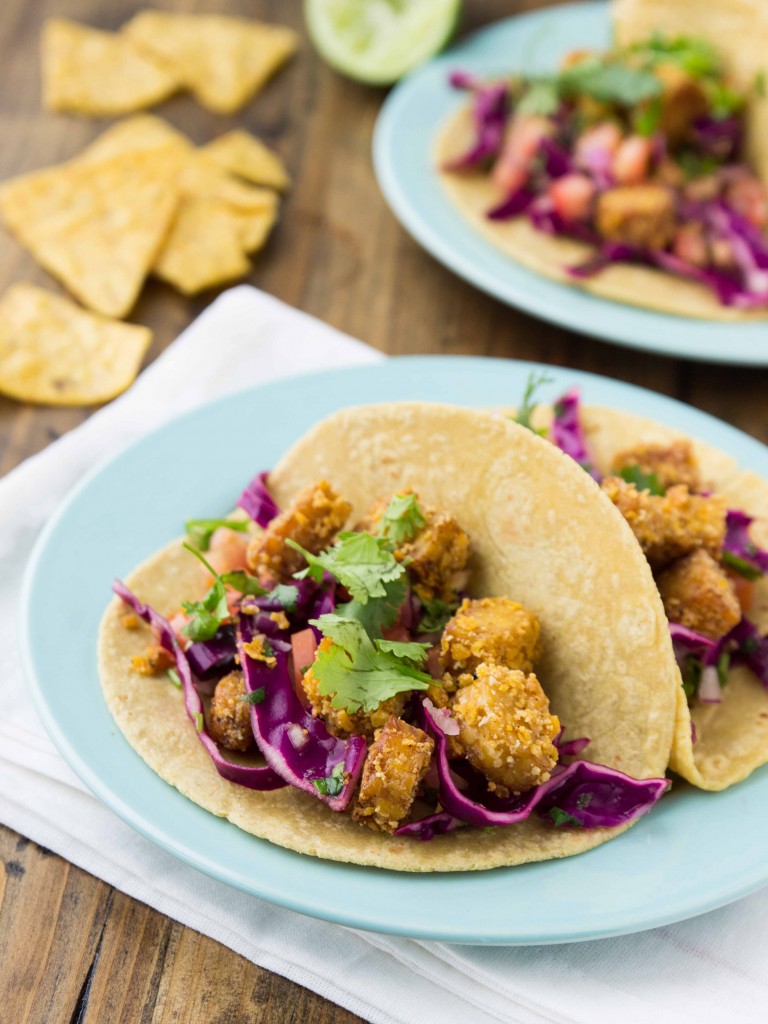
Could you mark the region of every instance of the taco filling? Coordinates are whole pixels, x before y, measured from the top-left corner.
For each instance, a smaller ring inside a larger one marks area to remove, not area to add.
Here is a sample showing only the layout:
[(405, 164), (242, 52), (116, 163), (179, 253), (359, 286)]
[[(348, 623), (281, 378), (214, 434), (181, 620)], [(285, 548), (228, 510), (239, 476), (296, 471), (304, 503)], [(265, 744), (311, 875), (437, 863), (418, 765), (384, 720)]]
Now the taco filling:
[[(673, 766), (693, 782), (706, 788), (723, 788), (768, 760), (768, 641), (765, 603), (768, 554), (752, 535), (757, 519), (738, 505), (741, 499), (749, 501), (763, 520), (768, 485), (752, 476), (721, 471), (726, 489), (721, 493), (718, 477), (704, 470), (692, 440), (674, 434), (624, 446), (626, 437), (649, 431), (647, 422), (606, 410), (581, 408), (578, 393), (574, 388), (553, 404), (550, 426), (543, 428), (552, 441), (590, 472), (627, 522), (651, 568), (667, 616), (687, 708), (672, 760)], [(740, 732), (720, 739), (721, 755), (696, 766), (694, 753), (704, 731), (717, 728), (719, 706), (725, 702), (735, 669), (750, 676), (753, 684), (740, 704)], [(590, 452), (590, 433), (600, 441), (600, 459)], [(734, 747), (733, 765), (726, 765), (725, 745)], [(524, 409), (530, 422), (531, 408)]]
[(168, 620), (138, 600), (121, 582), (113, 589), (131, 611), (123, 624), (133, 630), (138, 615), (153, 631), (145, 654), (132, 656), (131, 671), (183, 689), (187, 718), (178, 728), (195, 730), (220, 775), (239, 786), (265, 791), (290, 785), (368, 829), (424, 840), (464, 827), (510, 827), (535, 814), (553, 829), (588, 829), (626, 824), (650, 809), (669, 786), (665, 778), (635, 779), (620, 771), (579, 759), (588, 738), (563, 739), (564, 727), (549, 706), (545, 676), (538, 677), (542, 640), (538, 615), (508, 596), (474, 598), (467, 591), (473, 539), (449, 511), (427, 504), (410, 488), (381, 497), (349, 531), (345, 530), (353, 506), (324, 479), (308, 485), (281, 512), (268, 492), (268, 475), (261, 473), (242, 495), (240, 517), (188, 522), (187, 555), (204, 565), (210, 586), (188, 596)]
[[(697, 284), (712, 295), (716, 305), (742, 311), (768, 308), (768, 210), (765, 184), (747, 161), (744, 144), (746, 106), (765, 85), (759, 78), (750, 90), (736, 87), (711, 44), (697, 38), (655, 36), (603, 53), (580, 51), (569, 54), (558, 72), (550, 76), (516, 77), (486, 82), (459, 71), (450, 76), (451, 85), (470, 94), (469, 110), (444, 130), (437, 155), (444, 182), (457, 202), (481, 223), (486, 234), (530, 266), (538, 251), (544, 269), (548, 261), (576, 283), (590, 282), (618, 264), (651, 269)], [(523, 220), (537, 233), (582, 243), (585, 249), (525, 251), (529, 236), (503, 229), (504, 222)], [(644, 277), (615, 277), (605, 295), (642, 303)], [(681, 291), (680, 308), (669, 307), (671, 312), (697, 312)], [(648, 305), (666, 301), (648, 294)]]

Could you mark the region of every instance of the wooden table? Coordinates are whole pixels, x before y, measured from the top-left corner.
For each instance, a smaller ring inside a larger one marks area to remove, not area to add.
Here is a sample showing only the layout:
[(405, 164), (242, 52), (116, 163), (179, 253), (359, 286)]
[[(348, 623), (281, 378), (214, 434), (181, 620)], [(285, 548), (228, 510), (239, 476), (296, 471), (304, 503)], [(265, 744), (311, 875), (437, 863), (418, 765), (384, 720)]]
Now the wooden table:
[[(384, 93), (343, 80), (324, 66), (305, 40), (299, 55), (251, 106), (231, 120), (207, 113), (186, 97), (172, 100), (159, 111), (200, 143), (235, 125), (245, 125), (274, 145), (285, 157), (295, 181), (279, 228), (249, 276), (253, 284), (388, 353), (466, 354), (529, 359), (599, 372), (675, 396), (714, 414), (767, 442), (764, 371), (703, 365), (660, 358), (602, 343), (524, 316), (473, 290), (419, 249), (398, 225), (380, 195), (370, 167), (371, 133)], [(11, 1024), (96, 1024), (146, 1022), (288, 1022), (350, 1024), (358, 1018), (298, 986), (253, 965), (228, 950), (136, 902), (15, 833), (0, 827), (0, 852), (6, 868), (0, 875), (0, 1017)], [(41, 113), (37, 54), (42, 6), (25, 0), (3, 0), (0, 11), (0, 178), (66, 159), (97, 135), (104, 123)], [(83, 421), (88, 410), (34, 408), (0, 399), (0, 474)], [(210, 302), (210, 294), (188, 301), (157, 282), (148, 285), (133, 316), (154, 329), (150, 361)], [(300, 3), (275, 0), (167, 0), (162, 6), (251, 15), (302, 27)], [(47, 8), (103, 28), (116, 28), (141, 5), (130, 0), (63, 0)], [(8, 236), (0, 233), (0, 291), (16, 279), (52, 283)], [(517, 11), (546, 5), (543, 0), (468, 0), (467, 29)]]

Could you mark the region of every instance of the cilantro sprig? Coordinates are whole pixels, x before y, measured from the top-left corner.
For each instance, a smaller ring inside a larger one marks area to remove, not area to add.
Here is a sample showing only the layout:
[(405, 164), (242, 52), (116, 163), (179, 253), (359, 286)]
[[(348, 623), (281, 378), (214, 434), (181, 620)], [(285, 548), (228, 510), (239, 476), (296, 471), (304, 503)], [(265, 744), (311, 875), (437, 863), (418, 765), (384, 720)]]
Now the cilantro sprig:
[(539, 402), (536, 395), (540, 388), (555, 381), (546, 371), (539, 373), (532, 371), (528, 377), (520, 406), (512, 420), (535, 433), (542, 434), (546, 432), (534, 428), (532, 424), (532, 415)]
[(548, 810), (549, 816), (555, 827), (583, 827), (582, 822), (575, 816), (558, 807), (554, 806)]
[(663, 93), (663, 85), (659, 78), (649, 69), (629, 66), (614, 59), (594, 55), (566, 68), (555, 75), (535, 78), (529, 81), (516, 107), (518, 114), (548, 116), (555, 114), (562, 100), (586, 96), (599, 102), (630, 107), (658, 97)]
[(460, 602), (447, 602), (440, 599), (426, 600), (422, 598), (423, 612), (418, 628), (419, 633), (442, 632), (446, 625), (458, 608)]
[(619, 476), (626, 482), (634, 485), (638, 491), (648, 491), (651, 495), (658, 496), (664, 496), (665, 490), (661, 484), (657, 475), (653, 472), (645, 473), (638, 464), (634, 464), (623, 467), (619, 470)]
[(185, 530), (191, 542), (197, 550), (204, 552), (208, 550), (213, 533), (220, 528), (224, 528), (243, 533), (248, 531), (248, 524), (247, 520), (231, 519), (192, 519), (185, 522)]
[(264, 702), (266, 696), (265, 687), (260, 687), (252, 691), (239, 697), (239, 700), (252, 706), (258, 705)]
[(205, 567), (213, 578), (214, 582), (201, 600), (182, 602), (182, 608), (191, 618), (182, 629), (182, 633), (194, 641), (206, 641), (213, 638), (224, 621), (228, 619), (230, 615), (225, 587), (230, 586), (242, 593), (252, 596), (262, 596), (268, 592), (258, 584), (258, 581), (243, 570), (236, 570), (219, 575), (200, 551), (185, 542), (183, 547), (196, 557)]
[(371, 640), (361, 622), (335, 614), (330, 614), (311, 621), (332, 643), (328, 650), (319, 650), (313, 665), (313, 671), (321, 695), (332, 696), (332, 705), (353, 712), (361, 709), (370, 713), (384, 701), (402, 692), (427, 689), (433, 679), (417, 666), (425, 660), (429, 644), (403, 643), (379, 639)]
[(313, 785), (319, 793), (325, 796), (336, 796), (340, 794), (344, 787), (344, 776), (345, 770), (343, 762), (339, 762), (332, 771), (330, 776), (311, 780)]
[(340, 584), (348, 589), (353, 599), (363, 605), (373, 598), (387, 597), (386, 584), (400, 579), (405, 573), (404, 567), (394, 559), (389, 539), (382, 537), (375, 537), (365, 532), (341, 532), (336, 544), (318, 555), (313, 554), (291, 539), (287, 539), (287, 544), (303, 554), (308, 563), (308, 567), (294, 576), (299, 579), (309, 576), (320, 582), (324, 572), (328, 572), (335, 577)]
[(416, 535), (426, 524), (426, 520), (419, 506), (416, 495), (412, 493), (396, 494), (392, 497), (382, 515), (377, 532), (382, 536), (391, 540), (397, 545), (412, 540)]
[(761, 578), (764, 574), (760, 568), (730, 551), (722, 550), (722, 562), (729, 568), (749, 581), (753, 581)]

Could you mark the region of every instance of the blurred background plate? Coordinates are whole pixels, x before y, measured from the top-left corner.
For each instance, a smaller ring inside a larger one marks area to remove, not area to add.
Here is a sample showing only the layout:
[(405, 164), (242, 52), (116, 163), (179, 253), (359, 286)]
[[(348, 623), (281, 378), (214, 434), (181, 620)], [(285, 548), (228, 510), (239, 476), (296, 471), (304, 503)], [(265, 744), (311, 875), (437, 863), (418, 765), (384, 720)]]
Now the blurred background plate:
[(459, 276), (502, 301), (541, 318), (605, 340), (658, 353), (715, 362), (768, 365), (768, 322), (731, 324), (661, 314), (599, 298), (577, 288), (553, 281), (522, 267), (478, 234), (460, 215), (439, 185), (431, 153), (435, 134), (446, 117), (466, 100), (448, 85), (449, 71), (459, 68), (483, 76), (554, 71), (565, 53), (574, 49), (607, 47), (611, 37), (607, 3), (589, 3), (559, 6), (501, 21), (477, 32), (407, 77), (392, 91), (383, 106), (376, 125), (373, 146), (374, 165), (379, 184), (396, 217), (420, 245)]
[[(408, 357), (366, 367), (296, 378), (238, 393), (178, 418), (135, 443), (92, 472), (70, 496), (42, 533), (27, 569), (21, 602), (21, 643), (25, 671), (41, 717), (62, 754), (93, 792), (122, 818), (156, 844), (209, 875), (271, 902), (340, 924), (411, 937), (456, 942), (503, 944), (555, 943), (629, 933), (684, 919), (731, 902), (768, 882), (768, 817), (759, 810), (768, 803), (768, 768), (723, 793), (703, 793), (680, 782), (648, 817), (612, 842), (572, 859), (482, 872), (415, 875), (321, 861), (274, 846), (201, 809), (155, 775), (123, 738), (103, 702), (96, 666), (96, 636), (114, 576), (125, 577), (132, 568), (179, 533), (188, 517), (224, 514), (254, 472), (269, 466), (315, 422), (337, 409), (356, 404), (399, 399), (430, 399), (471, 406), (502, 406), (518, 402), (531, 370), (545, 370), (553, 378), (542, 398), (548, 402), (576, 383), (587, 402), (616, 407), (661, 420), (731, 453), (745, 465), (768, 478), (768, 449), (734, 428), (675, 401), (629, 385), (575, 371), (493, 359)], [(269, 429), (232, 428), (255, 420)]]

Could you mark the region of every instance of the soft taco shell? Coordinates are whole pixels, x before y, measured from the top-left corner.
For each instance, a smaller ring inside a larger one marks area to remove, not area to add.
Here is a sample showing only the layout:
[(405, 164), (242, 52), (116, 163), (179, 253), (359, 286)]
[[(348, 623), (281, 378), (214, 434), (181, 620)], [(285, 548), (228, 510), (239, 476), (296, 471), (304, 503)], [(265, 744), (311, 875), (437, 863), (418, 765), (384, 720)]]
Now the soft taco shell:
[[(768, 691), (746, 667), (731, 668), (720, 705), (706, 705), (695, 702), (690, 710), (682, 687), (678, 685), (678, 710), (670, 767), (693, 784), (705, 790), (721, 790), (744, 779), (758, 767), (768, 762)], [(699, 463), (704, 486), (726, 496), (730, 507), (743, 510), (756, 519), (750, 530), (753, 539), (760, 547), (768, 547), (768, 482), (749, 471), (743, 471), (732, 457), (710, 446), (694, 440), (694, 450)], [(602, 473), (609, 472), (615, 454), (640, 444), (666, 443), (685, 436), (680, 431), (626, 412), (589, 406), (583, 409), (582, 420), (590, 453)], [(768, 632), (768, 577), (756, 581), (754, 604), (749, 615), (761, 634)], [(692, 743), (691, 721), (695, 727), (698, 742)]]
[[(450, 510), (469, 533), (475, 552), (471, 593), (513, 596), (540, 615), (545, 652), (538, 673), (570, 736), (591, 736), (590, 758), (638, 777), (662, 776), (667, 764), (672, 738), (678, 677), (663, 609), (648, 566), (622, 517), (578, 465), (539, 437), (500, 416), (427, 403), (396, 403), (345, 410), (320, 423), (293, 447), (270, 474), (270, 489), (283, 507), (306, 485), (325, 476), (353, 505), (353, 520), (381, 496), (412, 485), (424, 502)], [(160, 776), (202, 807), (257, 835), (288, 848), (329, 859), (410, 871), (475, 870), (571, 855), (601, 844), (622, 829), (556, 830), (537, 820), (501, 830), (462, 829), (427, 843), (372, 832), (291, 787), (267, 794), (248, 791), (220, 779), (185, 716), (181, 694), (164, 677), (144, 678), (130, 671), (130, 657), (145, 648), (148, 633), (123, 627), (124, 608), (114, 599), (102, 623), (99, 656), (103, 691), (110, 710), (130, 744)], [(200, 566), (175, 542), (146, 561), (126, 581), (140, 598), (168, 615), (205, 585)]]
[(567, 238), (551, 236), (534, 228), (524, 214), (503, 222), (489, 220), (485, 214), (500, 203), (501, 198), (487, 173), (469, 170), (450, 172), (441, 169), (450, 161), (466, 151), (472, 145), (473, 131), (469, 110), (463, 108), (441, 127), (434, 149), (434, 160), (443, 189), (463, 217), (485, 238), (508, 256), (528, 269), (555, 280), (589, 292), (602, 298), (670, 314), (710, 320), (743, 322), (768, 318), (768, 311), (745, 311), (721, 305), (715, 296), (703, 286), (653, 268), (627, 264), (613, 264), (591, 278), (579, 280), (573, 278), (565, 268), (582, 263), (594, 255), (594, 247)]

